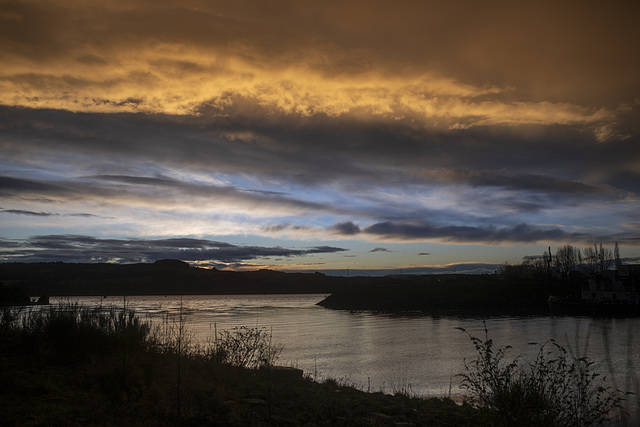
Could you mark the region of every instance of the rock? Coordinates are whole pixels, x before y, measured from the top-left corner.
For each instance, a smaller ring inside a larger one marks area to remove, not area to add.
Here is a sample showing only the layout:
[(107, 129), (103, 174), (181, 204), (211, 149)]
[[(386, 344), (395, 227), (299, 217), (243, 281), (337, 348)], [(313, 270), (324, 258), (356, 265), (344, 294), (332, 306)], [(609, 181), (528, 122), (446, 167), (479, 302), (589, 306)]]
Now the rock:
[(281, 366), (272, 366), (269, 368), (262, 368), (265, 369), (269, 369), (269, 374), (274, 378), (285, 380), (290, 380), (301, 379), (303, 375), (303, 370), (297, 368)]

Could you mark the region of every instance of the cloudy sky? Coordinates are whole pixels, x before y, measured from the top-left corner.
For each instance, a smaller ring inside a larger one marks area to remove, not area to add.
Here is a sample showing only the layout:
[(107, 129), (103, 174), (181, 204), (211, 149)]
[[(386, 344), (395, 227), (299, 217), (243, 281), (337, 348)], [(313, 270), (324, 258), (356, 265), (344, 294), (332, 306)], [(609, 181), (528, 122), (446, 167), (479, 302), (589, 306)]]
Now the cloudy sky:
[(622, 257), (640, 262), (640, 60), (638, 52), (640, 4), (636, 1), (312, 1), (133, 0), (100, 2), (81, 0), (1, 0), (0, 9), (0, 261), (137, 262), (173, 258), (217, 268), (379, 272), (490, 271), (506, 261), (514, 263), (560, 245), (620, 244)]

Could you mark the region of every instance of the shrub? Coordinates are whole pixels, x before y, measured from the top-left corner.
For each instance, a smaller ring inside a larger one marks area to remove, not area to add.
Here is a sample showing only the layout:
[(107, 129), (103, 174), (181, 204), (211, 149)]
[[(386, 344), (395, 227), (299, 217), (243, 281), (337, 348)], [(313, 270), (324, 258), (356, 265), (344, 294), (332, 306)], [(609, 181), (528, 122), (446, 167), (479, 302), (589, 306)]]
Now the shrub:
[(283, 346), (272, 344), (271, 335), (266, 328), (250, 328), (244, 326), (228, 331), (221, 331), (216, 337), (210, 352), (210, 357), (214, 360), (220, 363), (226, 363), (231, 365), (249, 369), (257, 369), (263, 366), (268, 366), (273, 365), (281, 353)]
[(510, 347), (506, 346), (496, 350), (485, 326), (485, 339), (482, 340), (470, 334), (462, 328), (457, 328), (469, 336), (477, 351), (477, 358), (469, 363), (465, 360), (465, 373), (460, 375), (463, 379), (462, 387), (469, 391), (473, 399), (472, 404), (479, 408), (485, 421), (492, 425), (555, 426), (583, 426), (598, 425), (609, 419), (614, 408), (620, 408), (625, 394), (606, 385), (606, 378), (591, 370), (594, 363), (585, 358), (574, 358), (569, 356), (566, 349), (552, 340), (542, 345), (531, 343), (540, 347), (535, 360), (524, 366), (518, 357), (510, 362), (506, 360), (506, 354)]

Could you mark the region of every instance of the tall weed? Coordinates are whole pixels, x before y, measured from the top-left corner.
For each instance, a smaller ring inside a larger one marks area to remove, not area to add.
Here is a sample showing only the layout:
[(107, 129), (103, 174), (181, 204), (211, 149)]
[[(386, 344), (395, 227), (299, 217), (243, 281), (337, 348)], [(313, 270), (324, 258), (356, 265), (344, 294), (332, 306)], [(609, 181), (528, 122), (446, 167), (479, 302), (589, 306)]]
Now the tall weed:
[(44, 308), (16, 311), (4, 310), (0, 325), (4, 340), (11, 340), (17, 347), (25, 350), (27, 357), (44, 358), (52, 362), (65, 364), (88, 360), (93, 354), (109, 352), (122, 349), (123, 347), (145, 349), (149, 343), (150, 324), (139, 319), (134, 310), (112, 308), (108, 309), (83, 307), (76, 304), (61, 304)]
[(508, 361), (506, 355), (511, 346), (506, 346), (495, 350), (493, 340), (488, 337), (488, 332), (485, 324), (485, 336), (484, 340), (472, 335), (462, 328), (457, 328), (467, 334), (474, 345), (478, 356), (470, 362), (465, 361), (465, 373), (461, 374), (463, 380), (462, 387), (468, 390), (471, 394), (473, 404), (480, 409), (485, 423), (493, 425), (551, 426), (588, 426), (600, 424), (610, 419), (613, 409), (620, 408), (625, 398), (625, 393), (606, 385), (606, 378), (593, 370), (593, 362), (584, 357), (578, 358), (569, 356), (567, 350), (553, 340), (544, 344), (530, 343), (540, 346), (535, 360), (527, 363), (518, 358)]

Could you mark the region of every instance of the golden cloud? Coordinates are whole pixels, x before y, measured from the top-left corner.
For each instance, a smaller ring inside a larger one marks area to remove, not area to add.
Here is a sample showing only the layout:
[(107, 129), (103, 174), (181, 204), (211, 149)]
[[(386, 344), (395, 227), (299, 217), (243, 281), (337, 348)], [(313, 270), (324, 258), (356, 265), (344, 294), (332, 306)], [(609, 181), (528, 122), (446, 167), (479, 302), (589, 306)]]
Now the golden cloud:
[(613, 120), (614, 112), (603, 109), (592, 111), (573, 104), (544, 102), (507, 102), (502, 95), (510, 90), (493, 86), (478, 87), (434, 74), (423, 74), (411, 77), (382, 75), (371, 71), (355, 75), (330, 76), (300, 64), (290, 64), (282, 68), (268, 67), (231, 56), (220, 59), (216, 53), (207, 53), (177, 45), (165, 44), (114, 55), (79, 54), (72, 60), (55, 60), (44, 69), (32, 61), (23, 58), (12, 61), (5, 67), (0, 82), (0, 103), (31, 108), (47, 108), (99, 113), (134, 112), (180, 115), (196, 114), (200, 105), (208, 103), (223, 111), (230, 108), (235, 97), (248, 100), (274, 114), (307, 117), (322, 115), (333, 117), (356, 115), (371, 119), (414, 119), (426, 127), (460, 128), (481, 125), (515, 126), (526, 124), (588, 124)]
[[(32, 0), (0, 6), (0, 63), (0, 103), (5, 105), (100, 113), (131, 112), (179, 115), (198, 114), (203, 104), (213, 105), (222, 111), (239, 108), (233, 99), (243, 99), (246, 106), (286, 117), (353, 116), (366, 120), (409, 120), (425, 128), (463, 129), (475, 126), (588, 125), (600, 141), (613, 137), (618, 95), (587, 107), (579, 101), (588, 93), (626, 85), (635, 79), (637, 63), (621, 46), (612, 46), (620, 35), (614, 27), (583, 28), (588, 22), (600, 22), (603, 15), (629, 16), (613, 7), (603, 11), (585, 11), (581, 25), (559, 19), (574, 10), (570, 7), (554, 6), (480, 7), (469, 1), (466, 16), (457, 7), (417, 2), (400, 5), (385, 2), (341, 4), (344, 14), (336, 16), (330, 3), (310, 2), (304, 6), (284, 3), (270, 8), (258, 2), (209, 2), (187, 1), (174, 5), (138, 0), (92, 4), (70, 0), (55, 2)], [(553, 17), (542, 32), (535, 20), (522, 21), (523, 10), (535, 18)], [(615, 68), (620, 79), (601, 78)], [(569, 53), (561, 41), (572, 42)], [(606, 53), (607, 61), (595, 61)]]

